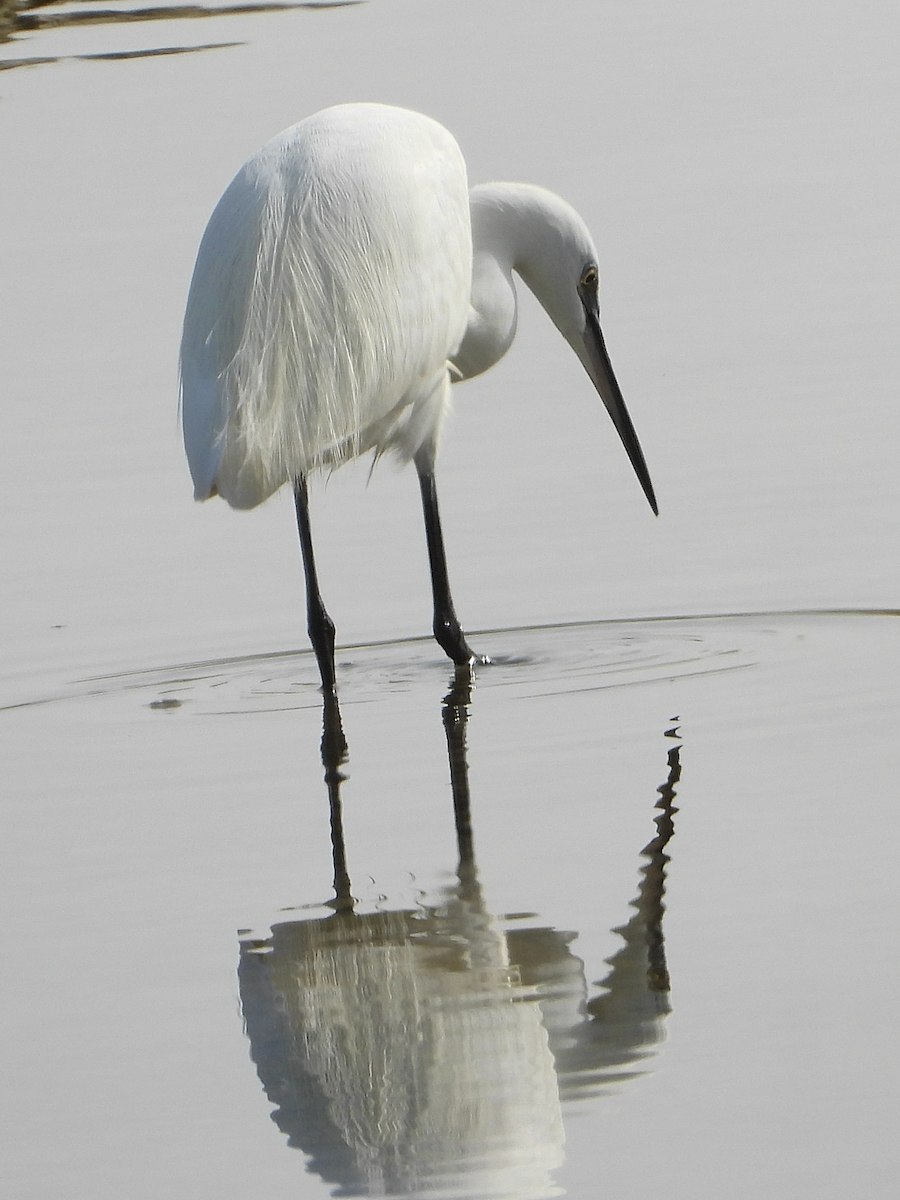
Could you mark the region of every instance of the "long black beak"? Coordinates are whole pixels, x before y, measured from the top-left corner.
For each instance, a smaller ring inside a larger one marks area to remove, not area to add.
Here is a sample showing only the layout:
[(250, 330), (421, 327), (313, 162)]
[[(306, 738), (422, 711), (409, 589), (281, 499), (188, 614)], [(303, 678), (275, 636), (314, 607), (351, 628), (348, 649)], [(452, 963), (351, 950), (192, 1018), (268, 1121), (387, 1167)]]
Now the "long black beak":
[(585, 354), (582, 361), (614, 424), (653, 512), (658, 516), (658, 509), (653, 488), (640, 444), (628, 413), (607, 352), (597, 313), (588, 303), (584, 307), (587, 319), (584, 335)]

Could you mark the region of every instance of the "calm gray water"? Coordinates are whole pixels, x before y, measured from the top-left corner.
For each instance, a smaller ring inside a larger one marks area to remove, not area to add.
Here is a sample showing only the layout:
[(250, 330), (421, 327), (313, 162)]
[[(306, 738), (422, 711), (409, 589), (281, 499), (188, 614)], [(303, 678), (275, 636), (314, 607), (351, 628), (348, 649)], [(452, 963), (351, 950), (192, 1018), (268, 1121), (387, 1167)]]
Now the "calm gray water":
[[(4, 796), (3, 1195), (19, 1198), (370, 1195), (568, 1197), (890, 1197), (897, 1185), (895, 784), (900, 603), (897, 365), (896, 9), (883, 3), (753, 6), (375, 0), (342, 8), (51, 30), (0, 46), (0, 58), (59, 60), (0, 73), (4, 437), (0, 439), (6, 647), (0, 680)], [(287, 496), (249, 515), (191, 503), (175, 410), (178, 331), (197, 242), (216, 199), (242, 161), (276, 131), (327, 103), (377, 98), (430, 112), (458, 135), (473, 179), (516, 178), (552, 186), (583, 212), (599, 243), (606, 340), (655, 481), (662, 516), (653, 519), (582, 369), (526, 296), (516, 346), (495, 371), (458, 389), (438, 471), (456, 604), (477, 649), (492, 656), (470, 695), (450, 694), (450, 669), (430, 640), (428, 583), (414, 474), (353, 466), (313, 489), (314, 526), (325, 595), (339, 629), (341, 702), (350, 755), (340, 792), (347, 885), (335, 903), (332, 816), (319, 750), (323, 722), (314, 664), (304, 645), (300, 566)], [(106, 59), (79, 56), (236, 43), (194, 53)]]

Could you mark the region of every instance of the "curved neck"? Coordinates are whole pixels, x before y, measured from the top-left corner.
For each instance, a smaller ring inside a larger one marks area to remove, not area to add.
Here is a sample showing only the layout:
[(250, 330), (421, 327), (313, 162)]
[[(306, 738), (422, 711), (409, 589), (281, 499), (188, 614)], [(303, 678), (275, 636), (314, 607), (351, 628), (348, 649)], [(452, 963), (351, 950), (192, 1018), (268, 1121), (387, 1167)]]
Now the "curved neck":
[(571, 318), (559, 296), (561, 245), (572, 240), (572, 229), (584, 229), (579, 217), (563, 200), (541, 188), (524, 184), (492, 183), (471, 188), (470, 197), (473, 246), (472, 284), (469, 320), (464, 338), (452, 361), (461, 378), (469, 378), (491, 368), (508, 350), (515, 336), (517, 321), (517, 298), (512, 273), (517, 272), (561, 331), (569, 340)]
[(513, 341), (517, 325), (517, 298), (512, 273), (516, 258), (514, 223), (504, 219), (504, 209), (490, 184), (470, 191), (470, 205), (473, 245), (472, 280), (469, 321), (463, 340), (452, 361), (461, 379), (470, 378), (487, 370), (503, 357)]

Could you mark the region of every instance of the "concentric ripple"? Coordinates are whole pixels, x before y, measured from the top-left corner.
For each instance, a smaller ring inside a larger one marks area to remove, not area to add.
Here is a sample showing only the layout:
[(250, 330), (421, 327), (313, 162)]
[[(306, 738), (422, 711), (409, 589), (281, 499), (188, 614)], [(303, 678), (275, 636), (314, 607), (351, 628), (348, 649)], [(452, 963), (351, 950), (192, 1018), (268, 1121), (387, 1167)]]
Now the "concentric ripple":
[[(872, 611), (836, 611), (713, 615), (588, 622), (489, 630), (471, 635), (474, 648), (491, 660), (475, 669), (478, 689), (499, 688), (520, 699), (648, 685), (666, 680), (751, 670), (755, 665), (781, 656), (797, 636), (798, 623), (821, 626), (841, 620), (861, 623), (898, 614)], [(154, 713), (250, 714), (317, 707), (321, 704), (315, 657), (306, 649), (204, 660), (79, 678), (30, 698), (9, 698), (0, 710), (91, 698), (147, 708)], [(448, 677), (450, 668), (430, 637), (394, 640), (339, 648), (336, 656), (342, 704), (371, 703), (428, 680)]]

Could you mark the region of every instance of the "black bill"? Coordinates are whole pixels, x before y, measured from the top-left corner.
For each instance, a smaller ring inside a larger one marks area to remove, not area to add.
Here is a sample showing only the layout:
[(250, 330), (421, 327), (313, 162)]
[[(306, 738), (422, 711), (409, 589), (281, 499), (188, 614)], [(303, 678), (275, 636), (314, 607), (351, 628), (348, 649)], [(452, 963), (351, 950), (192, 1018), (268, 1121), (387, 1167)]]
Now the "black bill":
[(653, 488), (640, 444), (628, 413), (607, 352), (598, 317), (589, 305), (584, 304), (587, 321), (584, 333), (584, 341), (586, 352), (583, 362), (616, 428), (647, 499), (654, 513), (659, 515)]

